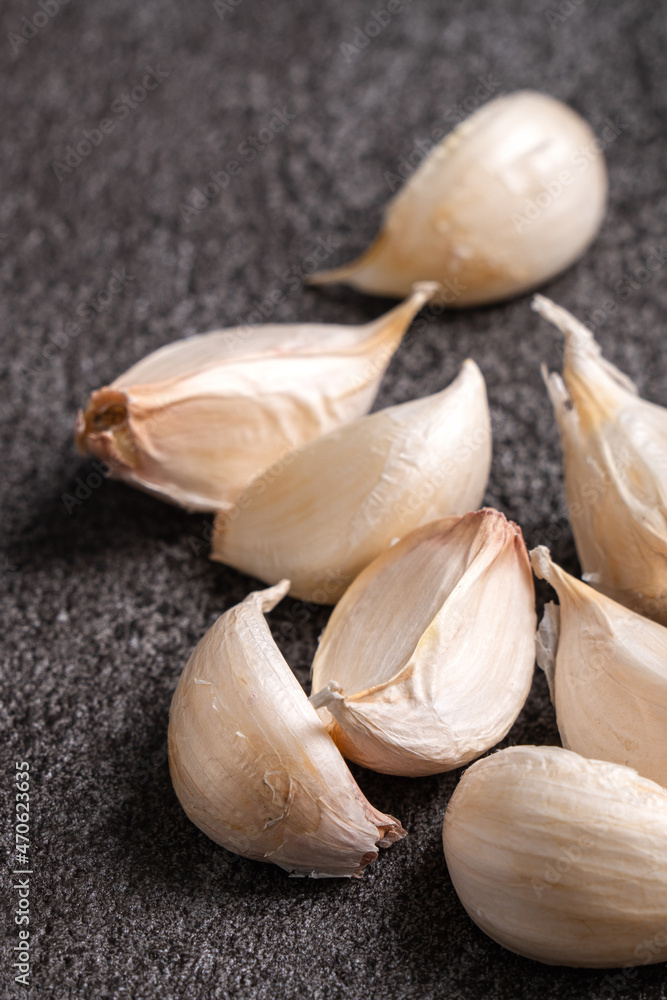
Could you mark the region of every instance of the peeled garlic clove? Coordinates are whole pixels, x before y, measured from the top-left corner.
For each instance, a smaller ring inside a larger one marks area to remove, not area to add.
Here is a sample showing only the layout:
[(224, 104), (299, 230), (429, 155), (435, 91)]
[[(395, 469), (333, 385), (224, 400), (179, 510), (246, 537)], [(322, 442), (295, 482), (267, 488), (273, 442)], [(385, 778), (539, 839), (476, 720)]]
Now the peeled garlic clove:
[(505, 736), (519, 713), (529, 692), (534, 667), (536, 622), (532, 574), (520, 529), (495, 510), (484, 510), (436, 521), (415, 530), (373, 561), (355, 580), (336, 607), (322, 637), (313, 663), (311, 704), (328, 709), (334, 721), (329, 730), (341, 752), (358, 763), (384, 773), (414, 776), (439, 773), (469, 762)]
[(208, 511), (228, 507), (250, 482), (285, 453), (363, 415), (370, 409), (385, 370), (414, 315), (436, 290), (435, 283), (421, 283), (405, 302), (374, 322), (358, 327), (316, 324), (278, 325), (233, 328), (187, 338), (159, 349), (90, 397), (86, 410), (77, 415), (76, 444), (81, 453), (91, 452), (110, 466), (114, 476), (189, 509)]
[(440, 393), (376, 412), (311, 443), (286, 459), (274, 475), (259, 477), (239, 499), (235, 508), (216, 517), (211, 557), (270, 583), (289, 576), (292, 594), (311, 603), (335, 603), (357, 574), (398, 537), (431, 520), (479, 506), (489, 477), (491, 434), (484, 379), (476, 365), (468, 359), (454, 382)]
[(535, 574), (550, 583), (558, 593), (559, 606), (547, 605), (539, 633), (538, 662), (547, 675), (563, 745), (580, 754), (631, 766), (646, 778), (667, 786), (667, 629), (631, 611), (566, 573), (551, 561), (548, 549), (542, 546), (530, 552)]
[(524, 91), (490, 101), (457, 128), (431, 152), (388, 205), (381, 233), (362, 257), (348, 265), (310, 276), (310, 284), (346, 283), (374, 295), (404, 296), (415, 280), (434, 279), (443, 285), (439, 300), (455, 308), (507, 299), (538, 286), (572, 264), (590, 244), (601, 224), (606, 204), (607, 174), (599, 144), (588, 124), (565, 104), (541, 93)]
[(667, 625), (667, 409), (640, 399), (632, 382), (603, 357), (591, 333), (569, 313), (542, 296), (535, 297), (533, 308), (565, 333), (564, 377), (543, 373), (557, 419), (563, 448), (565, 483), (570, 520), (585, 580), (607, 595), (638, 612)]
[(665, 961), (667, 957), (667, 791), (627, 767), (586, 759), (559, 747), (514, 746), (477, 762), (466, 771), (447, 806), (443, 829), (444, 853), (454, 887), (470, 917), (486, 934), (511, 951), (547, 964), (602, 968)]
[(169, 726), (169, 763), (174, 789), (187, 815), (211, 839), (233, 852), (255, 860), (271, 862), (294, 874), (327, 877), (360, 876), (365, 865), (377, 857), (377, 846), (387, 847), (406, 834), (395, 818), (382, 814), (368, 803), (295, 677), (275, 645), (263, 615), (277, 604), (288, 590), (289, 580), (274, 587), (251, 595), (219, 618), (195, 649), (179, 681), (171, 706)]

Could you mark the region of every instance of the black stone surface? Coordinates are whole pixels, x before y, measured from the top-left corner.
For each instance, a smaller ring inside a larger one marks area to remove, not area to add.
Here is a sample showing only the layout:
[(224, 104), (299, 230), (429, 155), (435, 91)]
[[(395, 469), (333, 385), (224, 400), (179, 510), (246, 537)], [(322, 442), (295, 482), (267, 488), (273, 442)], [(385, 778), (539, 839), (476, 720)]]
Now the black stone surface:
[[(272, 314), (277, 320), (366, 321), (391, 304), (340, 288), (317, 292), (298, 283), (320, 241), (331, 248), (330, 264), (350, 259), (373, 238), (389, 191), (384, 175), (483, 85), (494, 93), (528, 87), (555, 94), (585, 115), (599, 135), (609, 117), (623, 126), (606, 151), (612, 185), (608, 215), (596, 244), (576, 266), (548, 286), (546, 293), (594, 324), (606, 355), (632, 376), (648, 399), (665, 402), (664, 322), (667, 294), (662, 268), (626, 295), (613, 289), (665, 243), (665, 12), (659, 3), (528, 0), (408, 3), (358, 52), (347, 48), (386, 1), (234, 2), (72, 0), (60, 8), (10, 0), (2, 5), (0, 252), (2, 359), (2, 658), (0, 697), (3, 884), (1, 997), (23, 995), (12, 979), (16, 894), (11, 888), (15, 761), (29, 760), (32, 785), (30, 997), (49, 998), (419, 998), (567, 1000), (665, 997), (664, 966), (609, 973), (549, 968), (516, 957), (487, 939), (467, 918), (452, 888), (441, 852), (440, 821), (459, 774), (409, 781), (352, 769), (372, 803), (400, 817), (411, 835), (375, 862), (361, 881), (293, 881), (276, 868), (226, 856), (185, 818), (169, 783), (165, 740), (170, 697), (190, 650), (219, 613), (242, 599), (255, 582), (208, 561), (202, 544), (210, 519), (184, 513), (106, 479), (68, 511), (64, 502), (95, 471), (72, 448), (73, 416), (88, 394), (153, 349), (183, 335), (243, 321), (275, 291), (285, 293)], [(555, 558), (571, 571), (578, 569), (564, 510), (559, 444), (538, 366), (559, 364), (559, 336), (531, 312), (526, 298), (502, 306), (431, 317), (423, 330), (409, 333), (383, 384), (377, 406), (427, 394), (447, 385), (466, 356), (475, 358), (487, 379), (495, 437), (493, 469), (486, 499), (522, 525), (529, 545), (550, 540)], [(303, 684), (327, 610), (296, 622), (288, 599), (269, 616), (276, 639)], [(268, 126), (278, 107), (290, 121), (196, 216), (181, 210), (251, 135)], [(554, 744), (558, 737), (543, 678), (537, 673), (529, 701), (507, 740)], [(69, 173), (52, 168), (104, 118), (116, 124)], [(161, 81), (136, 107), (115, 103), (145, 78), (149, 66)], [(22, 26), (45, 8), (32, 38), (17, 42)], [(62, 335), (77, 320), (78, 336)]]

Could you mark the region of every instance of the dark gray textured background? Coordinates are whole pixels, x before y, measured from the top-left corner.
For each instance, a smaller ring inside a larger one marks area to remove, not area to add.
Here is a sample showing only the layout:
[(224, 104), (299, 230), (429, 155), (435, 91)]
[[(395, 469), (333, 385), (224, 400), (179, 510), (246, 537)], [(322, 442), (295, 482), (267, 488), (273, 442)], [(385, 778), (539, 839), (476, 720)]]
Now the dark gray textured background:
[[(216, 615), (244, 597), (254, 581), (207, 561), (204, 543), (208, 523), (106, 479), (68, 514), (62, 499), (94, 470), (72, 448), (73, 417), (89, 393), (153, 349), (179, 336), (243, 321), (272, 291), (285, 292), (274, 314), (279, 320), (367, 321), (391, 304), (340, 288), (304, 291), (294, 279), (320, 239), (339, 241), (332, 265), (360, 252), (374, 234), (389, 191), (383, 175), (489, 77), (498, 93), (524, 87), (545, 90), (572, 104), (600, 133), (608, 116), (624, 126), (607, 153), (611, 182), (609, 213), (592, 251), (545, 292), (582, 317), (597, 308), (598, 335), (607, 355), (631, 375), (648, 398), (664, 402), (666, 365), (661, 344), (667, 297), (662, 269), (628, 295), (614, 292), (615, 283), (638, 268), (664, 237), (666, 15), (658, 3), (419, 1), (406, 5), (365, 49), (347, 59), (341, 48), (385, 1), (325, 0), (297, 3), (244, 0), (220, 19), (210, 2), (71, 0), (15, 54), (10, 37), (38, 4), (13, 0), (2, 5), (0, 248), (2, 359), (2, 531), (6, 547), (0, 569), (4, 616), (0, 714), (2, 730), (3, 965), (0, 997), (15, 996), (8, 957), (16, 939), (9, 899), (14, 760), (29, 759), (33, 784), (32, 998), (220, 998), (532, 998), (536, 1000), (666, 996), (664, 966), (624, 974), (550, 969), (505, 952), (472, 926), (451, 888), (440, 846), (441, 819), (458, 774), (409, 781), (352, 769), (373, 804), (400, 817), (411, 835), (368, 869), (363, 881), (292, 881), (276, 868), (229, 858), (188, 822), (172, 792), (164, 749), (170, 697), (187, 656)], [(556, 559), (576, 571), (572, 539), (564, 521), (559, 445), (538, 365), (559, 363), (560, 339), (521, 300), (499, 307), (434, 317), (409, 333), (381, 388), (381, 406), (445, 387), (467, 355), (476, 358), (487, 380), (495, 434), (492, 475), (486, 499), (522, 524), (529, 545), (551, 538)], [(60, 183), (51, 165), (156, 64), (169, 75)], [(189, 223), (178, 208), (285, 104), (295, 119)], [(288, 599), (269, 616), (276, 640), (303, 682), (327, 611), (296, 622)], [(558, 741), (543, 677), (537, 675), (531, 697), (509, 737), (514, 743)], [(132, 279), (75, 337), (63, 342), (62, 332), (122, 268)]]

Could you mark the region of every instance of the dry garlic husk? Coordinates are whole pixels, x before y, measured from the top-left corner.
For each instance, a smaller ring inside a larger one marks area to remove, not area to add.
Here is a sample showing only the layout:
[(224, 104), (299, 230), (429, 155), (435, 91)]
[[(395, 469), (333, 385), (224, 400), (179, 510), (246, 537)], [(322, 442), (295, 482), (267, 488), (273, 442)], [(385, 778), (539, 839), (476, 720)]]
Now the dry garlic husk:
[(563, 376), (543, 372), (560, 430), (564, 459), (565, 486), (571, 524), (585, 580), (607, 595), (649, 617), (667, 625), (667, 409), (640, 399), (632, 382), (602, 356), (592, 334), (568, 312), (540, 295), (533, 302), (534, 309), (561, 329), (566, 338)]
[(82, 453), (90, 452), (107, 463), (116, 477), (192, 510), (215, 511), (231, 504), (253, 478), (289, 451), (363, 415), (370, 409), (387, 366), (415, 314), (434, 292), (436, 285), (422, 282), (405, 302), (375, 321), (360, 327), (316, 324), (247, 326), (194, 336), (163, 347), (138, 363), (108, 386), (96, 391), (76, 420), (76, 444)]
[(563, 745), (580, 754), (631, 766), (643, 776), (667, 786), (667, 629), (626, 608), (566, 573), (551, 561), (548, 549), (542, 546), (530, 552), (535, 574), (551, 583), (559, 596), (559, 605), (547, 604), (538, 635), (537, 660), (547, 676)]
[(220, 512), (216, 518), (211, 557), (272, 584), (286, 576), (292, 581), (291, 594), (309, 602), (334, 604), (357, 574), (397, 538), (428, 521), (479, 506), (486, 486), (491, 456), (491, 434), (484, 379), (476, 364), (468, 359), (452, 384), (442, 392), (376, 412), (311, 443), (250, 485), (233, 510)]
[(494, 509), (486, 509), (433, 522), (415, 530), (373, 561), (355, 580), (336, 607), (322, 637), (313, 663), (311, 703), (331, 714), (329, 732), (344, 755), (374, 770), (399, 775), (420, 776), (449, 770), (474, 759), (505, 736), (518, 715), (529, 692), (534, 667), (536, 622), (533, 581), (526, 548), (519, 528)]
[(171, 706), (169, 726), (169, 763), (175, 791), (188, 817), (209, 837), (231, 851), (256, 860), (271, 862), (294, 874), (318, 877), (360, 876), (365, 865), (376, 858), (378, 846), (387, 847), (406, 834), (397, 820), (374, 809), (362, 794), (340, 754), (274, 642), (263, 615), (277, 603), (288, 590), (288, 580), (274, 587), (252, 594), (217, 620), (195, 649), (179, 681)]
[(559, 100), (536, 92), (524, 91), (492, 100), (454, 130), (425, 159), (386, 208), (384, 226), (373, 244), (359, 259), (343, 267), (313, 275), (309, 282), (323, 284), (342, 281), (371, 294), (403, 296), (416, 280), (433, 279), (443, 284), (439, 299), (454, 308), (507, 299), (535, 287), (572, 264), (581, 255), (597, 233), (604, 214), (608, 179), (600, 146), (586, 121)]
[(443, 826), (444, 851), (453, 885), (470, 917), (489, 937), (518, 954), (549, 964), (599, 968), (643, 964), (667, 960), (667, 791), (626, 767), (585, 758), (559, 747), (515, 746), (476, 762), (465, 772), (448, 805)]

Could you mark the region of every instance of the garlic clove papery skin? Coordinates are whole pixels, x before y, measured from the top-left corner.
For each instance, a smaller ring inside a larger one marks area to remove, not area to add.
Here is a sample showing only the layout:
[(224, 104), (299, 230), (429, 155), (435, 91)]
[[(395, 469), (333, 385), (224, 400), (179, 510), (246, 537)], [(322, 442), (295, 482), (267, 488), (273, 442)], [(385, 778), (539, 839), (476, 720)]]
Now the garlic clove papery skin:
[(370, 409), (385, 371), (413, 317), (436, 290), (435, 283), (422, 283), (396, 308), (371, 323), (360, 326), (313, 324), (250, 326), (217, 331), (188, 338), (163, 347), (139, 362), (107, 387), (97, 390), (77, 417), (76, 442), (80, 453), (91, 453), (109, 465), (113, 475), (162, 498), (192, 510), (211, 511), (230, 506), (248, 484), (285, 453), (362, 416)]
[(316, 441), (288, 457), (270, 476), (261, 476), (242, 494), (234, 510), (221, 512), (216, 516), (211, 557), (271, 584), (286, 576), (292, 581), (291, 594), (305, 601), (323, 604), (335, 603), (357, 574), (397, 538), (428, 521), (479, 506), (486, 487), (491, 459), (491, 431), (484, 379), (476, 364), (468, 359), (452, 384), (440, 393), (378, 411)]
[(555, 746), (514, 746), (476, 762), (463, 775), (447, 807), (443, 827), (444, 852), (454, 888), (471, 919), (496, 942), (523, 956), (551, 965), (600, 968), (640, 965), (667, 960), (667, 791), (626, 767), (589, 759)]
[(565, 486), (569, 516), (585, 580), (615, 600), (667, 626), (667, 409), (639, 398), (632, 382), (602, 356), (591, 332), (566, 311), (542, 296), (536, 296), (532, 307), (566, 335), (563, 375), (543, 373), (558, 423), (563, 451)]
[(313, 663), (311, 703), (325, 712), (331, 734), (344, 756), (377, 771), (398, 775), (419, 776), (450, 770), (474, 759), (505, 736), (518, 715), (529, 692), (534, 669), (536, 620), (533, 582), (527, 553), (520, 529), (496, 510), (486, 509), (440, 520), (416, 529), (372, 562), (356, 579), (338, 603), (323, 634)]
[(381, 813), (368, 803), (295, 677), (276, 646), (263, 615), (274, 606), (288, 590), (289, 580), (269, 589), (252, 594), (217, 620), (195, 649), (179, 681), (171, 705), (169, 727), (169, 765), (174, 789), (188, 817), (211, 839), (231, 851), (255, 860), (271, 862), (293, 874), (320, 877), (361, 876), (364, 866), (377, 857), (377, 845), (387, 847), (406, 834), (396, 819)]
[(548, 549), (542, 546), (530, 552), (536, 576), (548, 581), (558, 593), (559, 605), (548, 604), (539, 631), (537, 660), (547, 676), (563, 746), (585, 756), (631, 766), (641, 775), (667, 787), (667, 629), (619, 604), (568, 574), (551, 561)]
[(587, 248), (601, 225), (606, 205), (607, 172), (599, 144), (589, 125), (569, 107), (549, 96), (526, 90), (492, 100), (461, 124), (430, 153), (387, 206), (382, 230), (372, 245), (358, 260), (339, 268), (310, 276), (311, 285), (343, 282), (374, 295), (404, 296), (415, 280), (436, 280), (443, 286), (438, 299), (451, 307), (471, 306), (510, 298), (535, 288), (572, 264)]

